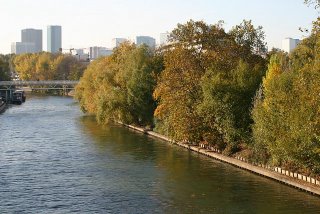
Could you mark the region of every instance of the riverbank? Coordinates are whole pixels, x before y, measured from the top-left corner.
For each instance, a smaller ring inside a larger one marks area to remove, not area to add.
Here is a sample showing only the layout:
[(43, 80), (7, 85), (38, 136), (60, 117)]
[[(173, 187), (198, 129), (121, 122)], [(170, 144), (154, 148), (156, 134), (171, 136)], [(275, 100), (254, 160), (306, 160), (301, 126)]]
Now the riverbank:
[(124, 124), (120, 122), (118, 123), (126, 127), (156, 138), (172, 143), (176, 145), (198, 153), (215, 159), (232, 165), (237, 167), (265, 177), (269, 178), (287, 185), (307, 192), (315, 195), (320, 196), (320, 182), (314, 178), (308, 177), (300, 174), (287, 171), (282, 169), (278, 167), (273, 167), (265, 165), (252, 164), (248, 162), (244, 159), (240, 157), (235, 158), (223, 155), (218, 152), (220, 151), (203, 148), (200, 146), (194, 146), (187, 144), (176, 142), (169, 138), (161, 134), (138, 127)]

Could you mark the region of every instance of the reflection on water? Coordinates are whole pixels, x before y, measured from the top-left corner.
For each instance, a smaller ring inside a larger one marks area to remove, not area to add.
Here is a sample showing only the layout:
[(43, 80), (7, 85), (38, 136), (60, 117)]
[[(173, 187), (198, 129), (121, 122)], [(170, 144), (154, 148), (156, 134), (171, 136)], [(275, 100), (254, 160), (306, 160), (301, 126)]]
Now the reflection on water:
[(14, 106), (0, 116), (0, 196), (0, 212), (35, 213), (68, 213), (72, 212), (93, 213), (318, 213), (320, 209), (320, 199), (270, 180), (249, 173), (236, 168), (190, 152), (177, 147), (116, 125), (112, 125), (105, 127), (98, 126), (92, 117), (85, 116), (80, 112), (72, 99), (59, 97), (33, 97), (21, 106)]

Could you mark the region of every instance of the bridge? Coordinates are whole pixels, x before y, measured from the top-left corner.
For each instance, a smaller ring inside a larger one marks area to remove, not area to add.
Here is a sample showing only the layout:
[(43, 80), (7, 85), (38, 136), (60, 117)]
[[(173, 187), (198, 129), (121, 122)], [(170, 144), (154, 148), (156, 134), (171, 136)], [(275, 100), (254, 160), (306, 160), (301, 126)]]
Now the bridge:
[(60, 80), (55, 80), (51, 81), (0, 81), (0, 90), (11, 90), (16, 88), (14, 87), (30, 87), (31, 90), (72, 90), (79, 82), (80, 81)]
[(21, 89), (25, 91), (40, 90), (62, 90), (64, 95), (67, 95), (69, 91), (73, 90), (75, 87), (79, 82), (80, 81), (60, 80), (54, 80), (52, 81), (0, 81), (0, 97), (4, 98), (7, 102), (11, 103), (14, 102), (14, 91), (18, 89)]

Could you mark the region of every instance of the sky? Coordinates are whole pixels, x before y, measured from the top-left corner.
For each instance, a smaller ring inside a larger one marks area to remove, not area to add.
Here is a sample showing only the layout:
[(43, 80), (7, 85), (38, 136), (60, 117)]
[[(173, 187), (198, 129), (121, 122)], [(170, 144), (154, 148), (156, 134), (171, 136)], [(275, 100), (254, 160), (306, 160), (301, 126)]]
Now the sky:
[(204, 21), (208, 24), (214, 24), (221, 20), (225, 22), (224, 26), (227, 32), (234, 26), (241, 23), (243, 19), (251, 20), (255, 26), (261, 25), (265, 31), (268, 48), (274, 47), (281, 48), (281, 40), (287, 37), (302, 39), (307, 36), (299, 31), (299, 27), (311, 29), (312, 23), (319, 15), (319, 11), (304, 4), (302, 0), (179, 0), (49, 0), (0, 0), (0, 18), (1, 22), (0, 39), (0, 53), (5, 54), (10, 53), (11, 43), (21, 41), (21, 30), (27, 28), (43, 29), (43, 48), (47, 51), (46, 32), (47, 25), (62, 25), (62, 45), (64, 49), (75, 48), (86, 48), (92, 46), (98, 46), (111, 47), (112, 38), (120, 37), (129, 39), (133, 41), (137, 35), (153, 36), (159, 42), (160, 33), (172, 31), (179, 23), (185, 23), (191, 19)]

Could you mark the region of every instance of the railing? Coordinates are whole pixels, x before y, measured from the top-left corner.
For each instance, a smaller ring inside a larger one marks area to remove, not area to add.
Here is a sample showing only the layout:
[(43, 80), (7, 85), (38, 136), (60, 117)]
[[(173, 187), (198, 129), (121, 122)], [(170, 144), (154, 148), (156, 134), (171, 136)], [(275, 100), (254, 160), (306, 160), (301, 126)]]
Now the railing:
[(70, 85), (74, 86), (74, 85), (78, 84), (79, 81), (61, 80), (54, 80), (52, 81), (0, 81), (0, 86), (25, 86), (42, 85), (42, 86), (49, 85)]
[[(10, 89), (15, 86), (22, 87), (29, 87), (32, 89), (73, 89), (79, 82), (80, 81), (61, 80), (54, 80), (52, 81), (0, 81), (0, 86), (2, 86), (6, 88), (6, 89)], [(36, 88), (33, 86), (45, 86)]]

